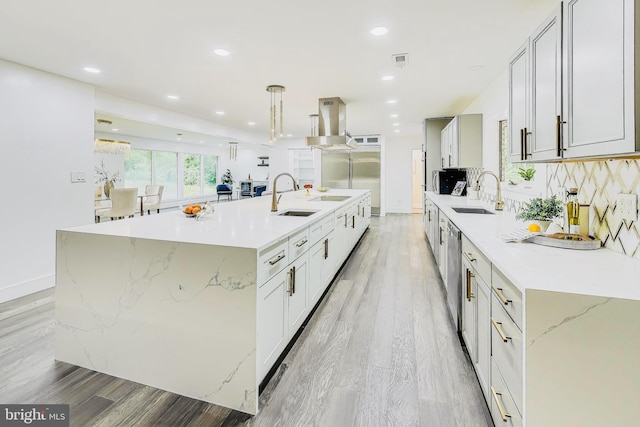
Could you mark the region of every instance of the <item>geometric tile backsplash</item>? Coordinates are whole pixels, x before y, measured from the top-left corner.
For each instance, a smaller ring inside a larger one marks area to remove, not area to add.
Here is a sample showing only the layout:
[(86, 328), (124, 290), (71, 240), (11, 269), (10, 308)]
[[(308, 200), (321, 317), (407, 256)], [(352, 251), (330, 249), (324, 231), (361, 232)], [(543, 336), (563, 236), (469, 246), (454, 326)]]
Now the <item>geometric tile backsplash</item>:
[(589, 233), (595, 236), (603, 242), (605, 247), (635, 258), (640, 259), (640, 226), (637, 221), (620, 220), (616, 214), (616, 195), (620, 193), (640, 195), (640, 159), (624, 159), (620, 160), (590, 161), (553, 164), (547, 164), (547, 194), (557, 194), (559, 188), (578, 187), (578, 197), (580, 204), (589, 204), (590, 220)]

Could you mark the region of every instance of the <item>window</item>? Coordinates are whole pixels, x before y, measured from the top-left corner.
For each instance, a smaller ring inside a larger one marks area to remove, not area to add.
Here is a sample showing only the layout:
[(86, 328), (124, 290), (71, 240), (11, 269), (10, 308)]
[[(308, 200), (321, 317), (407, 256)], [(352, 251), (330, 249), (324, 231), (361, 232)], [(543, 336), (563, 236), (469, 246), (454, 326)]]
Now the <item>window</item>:
[(217, 156), (208, 155), (204, 155), (203, 158), (204, 180), (203, 191), (204, 194), (212, 194), (216, 192), (217, 172)]
[(534, 166), (530, 165), (532, 164), (522, 163), (513, 164), (509, 160), (509, 144), (508, 137), (509, 133), (507, 120), (501, 120), (499, 123), (499, 136), (500, 158), (500, 178), (502, 182), (519, 183), (522, 179), (519, 174), (519, 169), (522, 168), (526, 169)]
[(138, 187), (138, 194), (144, 194), (146, 185), (150, 184), (152, 181), (152, 151), (133, 149), (126, 153), (124, 158), (125, 164), (125, 170), (124, 185), (129, 188), (134, 187)]
[(201, 181), (201, 156), (194, 154), (185, 154), (183, 158), (183, 196), (188, 197), (202, 194), (200, 185)]
[(154, 169), (155, 181), (156, 185), (164, 185), (163, 194), (163, 199), (174, 199), (178, 197), (178, 158), (177, 153), (171, 152), (157, 151), (155, 157)]

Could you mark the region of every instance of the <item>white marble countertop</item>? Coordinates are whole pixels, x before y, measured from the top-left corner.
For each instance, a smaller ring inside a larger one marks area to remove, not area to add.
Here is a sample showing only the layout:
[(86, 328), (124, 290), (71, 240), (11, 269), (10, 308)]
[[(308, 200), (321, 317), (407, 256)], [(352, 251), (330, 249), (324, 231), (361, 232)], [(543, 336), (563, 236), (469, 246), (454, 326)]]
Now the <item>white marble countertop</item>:
[[(306, 190), (283, 193), (279, 203), (277, 213), (270, 212), (272, 200), (271, 196), (242, 199), (228, 203), (214, 204), (214, 212), (198, 220), (188, 217), (182, 212), (178, 210), (120, 220), (74, 227), (65, 229), (65, 231), (157, 240), (224, 246), (261, 249), (306, 226), (354, 200), (353, 198), (340, 202), (318, 201), (311, 200), (322, 195), (339, 195), (358, 196), (363, 195), (370, 190), (352, 190), (332, 189), (327, 192), (322, 193), (312, 189), (310, 197), (305, 195)], [(318, 212), (308, 217), (282, 216), (276, 214), (290, 209), (299, 210), (317, 210)]]
[(495, 215), (464, 214), (453, 211), (450, 207), (461, 206), (481, 206), (493, 211), (491, 207), (478, 200), (469, 200), (465, 197), (443, 195), (427, 192), (426, 194), (442, 211), (490, 260), (509, 280), (523, 292), (527, 289), (551, 291), (635, 300), (640, 300), (640, 261), (604, 248), (593, 250), (576, 250), (556, 248), (529, 243), (507, 243), (499, 236), (511, 231), (515, 228), (525, 229), (524, 223), (513, 218), (513, 214), (497, 211)]

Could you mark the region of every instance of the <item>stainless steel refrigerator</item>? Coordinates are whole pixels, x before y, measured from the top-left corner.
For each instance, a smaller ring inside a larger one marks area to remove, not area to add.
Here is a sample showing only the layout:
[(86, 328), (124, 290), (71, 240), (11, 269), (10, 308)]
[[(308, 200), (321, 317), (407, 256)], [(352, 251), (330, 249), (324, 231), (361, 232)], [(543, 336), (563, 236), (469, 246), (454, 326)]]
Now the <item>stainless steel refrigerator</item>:
[(373, 215), (379, 215), (380, 211), (380, 153), (379, 148), (370, 147), (365, 150), (337, 151), (323, 150), (321, 153), (321, 185), (332, 188), (343, 189), (367, 189), (371, 190), (372, 198), (372, 204), (371, 211)]

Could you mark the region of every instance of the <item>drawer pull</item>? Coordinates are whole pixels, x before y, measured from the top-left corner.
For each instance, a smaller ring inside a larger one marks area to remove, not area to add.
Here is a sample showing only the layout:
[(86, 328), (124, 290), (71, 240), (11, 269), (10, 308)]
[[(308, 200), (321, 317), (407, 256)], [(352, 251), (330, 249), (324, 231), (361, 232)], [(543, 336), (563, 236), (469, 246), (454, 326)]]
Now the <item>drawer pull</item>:
[(285, 258), (285, 257), (284, 253), (282, 253), (277, 256), (269, 260), (268, 262), (270, 265), (274, 265), (280, 261)]
[(471, 291), (471, 278), (475, 276), (474, 275), (469, 269), (466, 269), (467, 283), (467, 300), (470, 301), (474, 296)]
[(470, 262), (475, 262), (476, 260), (476, 259), (473, 254), (469, 252), (465, 252), (466, 257), (468, 258)]
[(504, 422), (508, 422), (508, 418), (512, 417), (511, 416), (511, 415), (505, 412), (497, 396), (501, 396), (503, 394), (496, 392), (496, 391), (492, 385), (490, 388), (494, 399), (498, 408), (501, 417)]
[(508, 299), (504, 296), (503, 291), (503, 289), (501, 288), (494, 287), (494, 292), (495, 290), (496, 294), (501, 301), (504, 305), (508, 305), (508, 304), (513, 301)]
[(288, 271), (289, 279), (289, 284), (287, 292), (291, 297), (293, 295), (293, 291), (294, 275), (293, 269), (291, 269)]
[(501, 322), (497, 322), (493, 317), (491, 317), (491, 321), (493, 324), (493, 325), (497, 331), (503, 341), (504, 342), (508, 342), (509, 339), (511, 339), (511, 337), (505, 335), (500, 325), (502, 325), (502, 323)]
[(296, 244), (295, 246), (299, 248), (306, 244), (308, 241), (307, 239), (303, 239), (301, 240), (297, 243)]
[(326, 239), (324, 241), (324, 259), (327, 259), (329, 255), (328, 249), (329, 251), (328, 245), (329, 241), (330, 240)]

